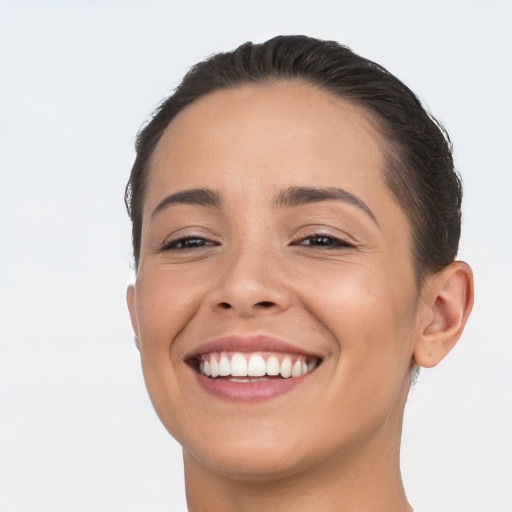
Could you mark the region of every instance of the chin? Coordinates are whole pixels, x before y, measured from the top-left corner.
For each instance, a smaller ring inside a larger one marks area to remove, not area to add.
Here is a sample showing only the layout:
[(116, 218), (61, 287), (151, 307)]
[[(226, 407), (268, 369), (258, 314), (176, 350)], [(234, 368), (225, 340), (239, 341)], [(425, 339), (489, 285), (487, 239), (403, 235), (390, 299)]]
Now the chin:
[(247, 442), (229, 443), (216, 449), (207, 451), (195, 448), (195, 452), (184, 446), (185, 459), (189, 454), (204, 467), (218, 473), (237, 479), (247, 481), (275, 481), (283, 479), (305, 470), (311, 465), (311, 460), (308, 464), (308, 457), (304, 450), (304, 446), (300, 447), (265, 445), (261, 443)]

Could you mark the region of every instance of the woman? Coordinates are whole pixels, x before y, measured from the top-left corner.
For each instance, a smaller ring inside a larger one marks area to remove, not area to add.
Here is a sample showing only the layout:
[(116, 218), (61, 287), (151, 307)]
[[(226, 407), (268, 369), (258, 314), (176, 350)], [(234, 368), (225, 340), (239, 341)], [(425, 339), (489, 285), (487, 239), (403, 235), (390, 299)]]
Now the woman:
[(424, 110), (412, 92), (387, 71), (338, 44), (299, 36), (280, 36), (260, 45), (244, 44), (233, 52), (216, 55), (192, 68), (174, 94), (165, 100), (137, 140), (137, 155), (125, 196), (132, 221), (137, 282), (128, 288), (127, 299), (148, 391), (162, 423), (182, 445), (189, 511), (410, 511), (398, 467), (403, 410), (412, 379), (418, 368), (438, 365), (459, 339), (473, 304), (472, 272), (466, 263), (455, 261), (460, 231), (461, 186), (454, 169), (448, 135)]

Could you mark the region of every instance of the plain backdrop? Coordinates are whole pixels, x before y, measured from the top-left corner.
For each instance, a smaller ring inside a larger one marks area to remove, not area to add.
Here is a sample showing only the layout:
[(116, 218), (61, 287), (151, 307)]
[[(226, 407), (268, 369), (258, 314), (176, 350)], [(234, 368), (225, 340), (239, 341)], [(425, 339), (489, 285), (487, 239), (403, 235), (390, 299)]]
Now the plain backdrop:
[(472, 264), (476, 278), (476, 305), (468, 327), (457, 347), (438, 368), (423, 371), (407, 406), (402, 449), (403, 473), (410, 501), (418, 512), (512, 512), (512, 368), (512, 196), (512, 4), (511, 0), (417, 1), (237, 0), (189, 1), (49, 1), (0, 0), (0, 512), (185, 512), (181, 449), (160, 425), (146, 394), (125, 304), (125, 288), (133, 278), (131, 267), (130, 227), (123, 203), (123, 191), (134, 157), (133, 142), (137, 130), (160, 100), (175, 87), (189, 66), (212, 53), (233, 48), (247, 40), (262, 41), (274, 35), (298, 33), (338, 40), (381, 64), (407, 83), (449, 130), (454, 143), (456, 163), (465, 184), (463, 235), (460, 256)]

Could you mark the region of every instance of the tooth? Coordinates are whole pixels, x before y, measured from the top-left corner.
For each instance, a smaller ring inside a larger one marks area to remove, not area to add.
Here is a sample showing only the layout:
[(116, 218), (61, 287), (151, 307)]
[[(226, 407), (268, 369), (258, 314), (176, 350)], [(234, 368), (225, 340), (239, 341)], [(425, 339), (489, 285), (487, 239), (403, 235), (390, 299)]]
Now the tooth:
[(265, 361), (261, 354), (251, 354), (248, 360), (246, 358), (248, 355), (240, 353), (234, 353), (230, 359), (225, 353), (221, 354), (210, 354), (207, 359), (199, 361), (198, 369), (199, 373), (214, 378), (220, 376), (247, 377), (256, 377), (248, 381), (255, 381), (266, 375), (273, 376), (281, 375), (282, 378), (298, 377), (307, 374), (317, 367), (319, 363), (319, 359), (314, 359), (307, 363), (302, 356), (294, 362), (291, 356), (285, 356), (280, 364), (277, 356), (271, 356)]
[(302, 364), (300, 360), (298, 360), (293, 364), (291, 376), (294, 377), (299, 377), (301, 374), (301, 370)]
[(234, 353), (231, 359), (231, 375), (237, 377), (243, 376), (247, 376), (247, 362), (244, 356), (239, 353)]
[(228, 357), (224, 355), (223, 354), (220, 358), (219, 365), (219, 375), (222, 376), (227, 376), (231, 374), (231, 366), (230, 361)]
[(262, 356), (253, 354), (250, 358), (248, 363), (247, 370), (247, 376), (253, 376), (258, 377), (266, 375), (266, 365), (265, 361)]
[(280, 373), (283, 378), (288, 378), (291, 376), (292, 372), (292, 365), (290, 357), (286, 356), (283, 360), (281, 364)]
[(219, 376), (219, 365), (215, 356), (213, 354), (210, 359), (210, 362), (211, 376), (214, 377), (214, 378)]
[(280, 365), (278, 360), (275, 356), (271, 356), (267, 359), (266, 366), (266, 373), (271, 376), (275, 376), (279, 375), (280, 371)]

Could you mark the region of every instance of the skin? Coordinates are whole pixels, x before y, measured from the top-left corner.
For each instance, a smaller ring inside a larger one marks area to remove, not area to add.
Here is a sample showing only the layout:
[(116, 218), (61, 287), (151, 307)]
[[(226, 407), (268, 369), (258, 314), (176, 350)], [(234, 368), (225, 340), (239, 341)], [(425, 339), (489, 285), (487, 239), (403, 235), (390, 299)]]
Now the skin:
[[(212, 93), (186, 108), (171, 122), (155, 151), (144, 206), (140, 264), (135, 285), (128, 288), (128, 303), (149, 395), (164, 426), (183, 446), (189, 511), (370, 511), (411, 511), (404, 492), (399, 469), (399, 449), (403, 411), (410, 384), (412, 359), (422, 366), (435, 366), (459, 339), (471, 307), (473, 294), (471, 270), (461, 261), (428, 278), (418, 291), (412, 262), (411, 233), (408, 219), (382, 180), (385, 143), (364, 110), (306, 84), (282, 81), (269, 85), (253, 85)], [(322, 357), (322, 363), (299, 387), (284, 395), (259, 403), (235, 403), (214, 398), (198, 385), (193, 371), (184, 359), (203, 342), (227, 335), (271, 335)], [(332, 199), (295, 206), (276, 206), (276, 195), (292, 187), (340, 188), (355, 195), (372, 213), (348, 201)], [(152, 213), (170, 193), (199, 188), (212, 189), (223, 198), (220, 206), (173, 204)], [(203, 246), (189, 248), (179, 244), (169, 251), (161, 248), (184, 236), (202, 240)]]

